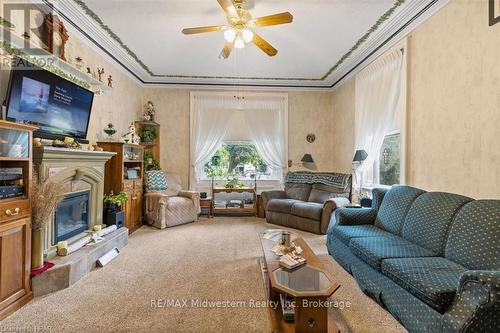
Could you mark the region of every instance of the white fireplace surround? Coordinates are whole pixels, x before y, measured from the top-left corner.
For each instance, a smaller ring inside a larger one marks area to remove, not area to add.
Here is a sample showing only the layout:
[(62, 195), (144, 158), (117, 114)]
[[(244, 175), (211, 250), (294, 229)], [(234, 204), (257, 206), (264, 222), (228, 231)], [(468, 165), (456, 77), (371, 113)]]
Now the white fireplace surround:
[[(34, 163), (39, 175), (40, 181), (44, 181), (49, 180), (61, 185), (61, 195), (65, 195), (85, 191), (90, 191), (88, 214), (88, 218), (89, 228), (102, 223), (103, 202), (104, 190), (104, 177), (105, 163), (116, 153), (107, 152), (66, 149), (47, 147), (40, 147), (34, 149)], [(54, 216), (44, 231), (44, 254), (48, 259), (56, 255), (56, 248), (54, 224)], [(67, 240), (70, 244), (86, 234), (82, 233)]]

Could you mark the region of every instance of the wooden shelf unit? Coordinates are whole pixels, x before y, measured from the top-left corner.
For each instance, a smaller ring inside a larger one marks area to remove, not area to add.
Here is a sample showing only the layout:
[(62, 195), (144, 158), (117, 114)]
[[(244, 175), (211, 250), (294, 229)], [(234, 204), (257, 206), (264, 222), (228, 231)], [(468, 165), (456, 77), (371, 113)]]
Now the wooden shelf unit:
[[(33, 298), (30, 283), (31, 261), (31, 190), (30, 186), (32, 179), (32, 133), (37, 127), (19, 124), (0, 120), (0, 155), (0, 169), (2, 174), (13, 172), (21, 172), (21, 178), (17, 181), (24, 186), (23, 193), (15, 197), (0, 199), (0, 256), (1, 260), (0, 271), (0, 321), (21, 307)], [(2, 186), (6, 184), (2, 182)]]
[[(125, 225), (129, 230), (130, 234), (142, 226), (143, 180), (144, 170), (143, 161), (144, 147), (141, 145), (128, 144), (120, 142), (103, 141), (96, 144), (100, 147), (107, 151), (115, 152), (117, 154), (106, 163), (105, 172), (105, 179), (104, 190), (105, 194), (113, 193), (117, 194), (123, 191), (127, 194), (128, 200), (126, 204), (121, 208), (124, 212), (125, 216)], [(127, 179), (127, 168), (139, 168), (138, 178), (134, 179)], [(127, 152), (133, 151), (137, 156), (137, 160), (132, 160), (127, 157)]]
[(253, 207), (228, 208), (222, 208), (214, 206), (213, 210), (214, 214), (233, 214), (252, 215), (256, 215), (256, 188), (223, 188), (213, 187), (212, 192), (214, 204), (215, 205), (215, 197), (217, 193), (251, 193), (253, 196)]
[[(136, 129), (136, 133), (140, 134), (142, 130), (147, 129), (154, 129), (156, 132), (156, 137), (150, 142), (144, 142), (140, 143), (144, 146), (144, 152), (148, 152), (152, 154), (152, 157), (154, 161), (160, 162), (160, 124), (152, 121), (134, 121), (134, 125)], [(148, 168), (147, 161), (144, 161), (147, 170)]]

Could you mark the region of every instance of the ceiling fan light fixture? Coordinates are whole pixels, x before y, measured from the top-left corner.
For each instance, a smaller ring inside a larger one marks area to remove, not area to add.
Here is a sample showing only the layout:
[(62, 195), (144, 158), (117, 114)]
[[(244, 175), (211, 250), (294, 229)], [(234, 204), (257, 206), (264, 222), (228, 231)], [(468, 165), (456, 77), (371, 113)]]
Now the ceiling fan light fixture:
[(245, 43), (240, 33), (238, 33), (235, 39), (234, 46), (235, 48), (240, 49), (245, 48)]
[(242, 30), (241, 34), (244, 42), (246, 43), (250, 43), (253, 39), (254, 35), (252, 31), (246, 28)]
[(235, 30), (236, 29), (231, 28), (224, 31), (224, 37), (227, 42), (232, 43), (235, 39), (237, 34)]

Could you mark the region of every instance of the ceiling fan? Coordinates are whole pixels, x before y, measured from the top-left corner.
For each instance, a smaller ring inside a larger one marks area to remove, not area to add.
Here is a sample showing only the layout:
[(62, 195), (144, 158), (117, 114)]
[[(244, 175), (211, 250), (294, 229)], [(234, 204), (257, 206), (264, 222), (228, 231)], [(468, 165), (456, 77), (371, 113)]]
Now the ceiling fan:
[(228, 25), (221, 25), (201, 27), (187, 28), (183, 29), (182, 33), (186, 35), (211, 32), (224, 31), (224, 38), (226, 42), (219, 56), (222, 59), (227, 59), (234, 47), (240, 49), (245, 47), (245, 43), (253, 42), (258, 47), (269, 56), (275, 56), (278, 51), (252, 29), (256, 28), (291, 23), (294, 17), (288, 12), (271, 15), (253, 19), (250, 13), (245, 8), (246, 0), (217, 0), (227, 16)]

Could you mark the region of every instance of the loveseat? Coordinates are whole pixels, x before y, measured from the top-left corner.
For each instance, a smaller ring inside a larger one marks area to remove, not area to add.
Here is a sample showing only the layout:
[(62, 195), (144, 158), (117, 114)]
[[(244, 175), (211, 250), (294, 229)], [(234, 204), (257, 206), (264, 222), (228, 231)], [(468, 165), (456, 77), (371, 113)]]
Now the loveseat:
[(374, 189), (372, 207), (364, 209), (342, 208), (336, 211), (328, 228), (327, 247), (330, 254), (345, 269), (353, 275), (361, 289), (389, 311), (411, 332), (497, 332), (500, 326), (500, 200), (476, 200), (455, 194), (436, 192), (428, 192), (408, 186), (398, 186), (388, 190)]
[(288, 173), (285, 182), (285, 189), (282, 191), (266, 191), (261, 194), (267, 222), (307, 231), (318, 234), (325, 234), (330, 220), (331, 213), (338, 207), (342, 207), (350, 203), (351, 193), (351, 175), (339, 173), (318, 173), (312, 172), (299, 171)]

